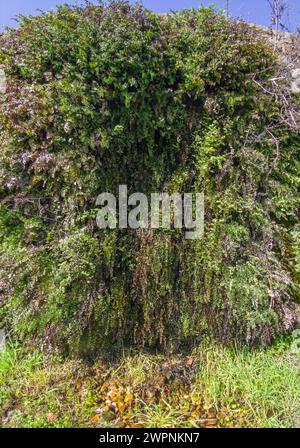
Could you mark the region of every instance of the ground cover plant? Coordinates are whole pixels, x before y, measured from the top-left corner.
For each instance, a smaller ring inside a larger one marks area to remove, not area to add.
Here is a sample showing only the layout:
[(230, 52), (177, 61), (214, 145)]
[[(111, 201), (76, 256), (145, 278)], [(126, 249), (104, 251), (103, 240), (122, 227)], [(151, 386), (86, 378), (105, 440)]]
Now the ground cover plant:
[(58, 357), (41, 355), (39, 350), (25, 354), (22, 348), (10, 343), (0, 355), (0, 418), (2, 427), (97, 427), (101, 428), (120, 427), (188, 428), (211, 427), (298, 427), (300, 410), (300, 387), (299, 350), (295, 350), (290, 340), (281, 340), (268, 349), (245, 350), (224, 348), (204, 344), (188, 356), (174, 356), (150, 355), (146, 353), (126, 353), (119, 360), (112, 362), (101, 360), (89, 365), (79, 359), (63, 360)]

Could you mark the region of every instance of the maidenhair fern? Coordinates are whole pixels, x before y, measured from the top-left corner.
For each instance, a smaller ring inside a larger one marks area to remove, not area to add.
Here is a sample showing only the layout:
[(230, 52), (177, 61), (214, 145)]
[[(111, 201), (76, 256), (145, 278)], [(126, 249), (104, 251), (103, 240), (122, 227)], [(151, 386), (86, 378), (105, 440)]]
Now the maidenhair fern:
[[(299, 143), (297, 106), (282, 76), (274, 84), (280, 65), (273, 52), (254, 29), (241, 22), (231, 22), (213, 9), (189, 10), (167, 16), (160, 16), (122, 1), (83, 7), (64, 6), (38, 17), (21, 18), (18, 30), (8, 30), (0, 36), (0, 63), (7, 76), (7, 92), (1, 96), (0, 211), (0, 290), (2, 325), (26, 341), (41, 340), (46, 347), (92, 354), (131, 345), (172, 350), (191, 346), (207, 336), (226, 343), (267, 344), (278, 334), (290, 331), (296, 323), (295, 301), (300, 272), (299, 232)], [(120, 184), (127, 184), (129, 192), (180, 192), (203, 191), (205, 195), (205, 231), (202, 240), (187, 241), (179, 230), (99, 230), (96, 225), (96, 197), (103, 192), (117, 193)]]

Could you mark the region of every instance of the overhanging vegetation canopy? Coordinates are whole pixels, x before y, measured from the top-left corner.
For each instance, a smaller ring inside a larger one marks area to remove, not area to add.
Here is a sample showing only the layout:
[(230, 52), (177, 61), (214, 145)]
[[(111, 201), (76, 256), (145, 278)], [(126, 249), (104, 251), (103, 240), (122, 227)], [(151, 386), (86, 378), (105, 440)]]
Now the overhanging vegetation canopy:
[[(299, 155), (298, 112), (299, 98), (290, 93), (279, 63), (270, 46), (259, 37), (256, 31), (245, 24), (232, 22), (212, 9), (187, 10), (174, 15), (158, 16), (138, 6), (131, 6), (125, 2), (112, 2), (106, 6), (60, 7), (57, 12), (21, 19), (19, 29), (5, 32), (1, 37), (0, 63), (6, 75), (7, 89), (1, 96), (0, 211), (0, 291), (2, 320), (8, 329), (28, 341), (39, 338), (47, 346), (91, 353), (131, 345), (175, 350), (181, 347), (189, 347), (208, 336), (226, 343), (268, 344), (275, 335), (291, 330), (296, 323), (295, 302), (298, 292), (300, 267), (299, 236)], [(99, 230), (96, 226), (95, 198), (102, 192), (117, 193), (119, 184), (128, 184), (129, 193), (204, 191), (205, 197), (205, 234), (201, 240), (187, 241), (179, 230)]]

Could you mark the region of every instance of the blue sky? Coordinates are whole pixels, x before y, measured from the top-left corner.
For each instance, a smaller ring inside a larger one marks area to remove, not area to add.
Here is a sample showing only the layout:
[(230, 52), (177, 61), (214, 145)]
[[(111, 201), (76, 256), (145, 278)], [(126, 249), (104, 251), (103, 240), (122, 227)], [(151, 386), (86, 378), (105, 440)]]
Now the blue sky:
[[(68, 3), (72, 4), (77, 2), (74, 0), (0, 0), (0, 30), (2, 30), (7, 26), (16, 26), (16, 22), (11, 19), (19, 14), (33, 14), (37, 13), (37, 9), (48, 10), (53, 9), (58, 4)], [(270, 14), (267, 0), (229, 0), (231, 15), (235, 17), (241, 17), (248, 21), (266, 25), (270, 25)], [(179, 0), (175, 1), (165, 0), (143, 0), (142, 3), (148, 8), (157, 12), (166, 12), (170, 10), (179, 10), (183, 8), (196, 7), (202, 4), (206, 6), (212, 3), (221, 8), (225, 8), (226, 0), (216, 0), (212, 1), (198, 0)], [(300, 0), (287, 0), (289, 5), (289, 27), (293, 30), (300, 26)]]

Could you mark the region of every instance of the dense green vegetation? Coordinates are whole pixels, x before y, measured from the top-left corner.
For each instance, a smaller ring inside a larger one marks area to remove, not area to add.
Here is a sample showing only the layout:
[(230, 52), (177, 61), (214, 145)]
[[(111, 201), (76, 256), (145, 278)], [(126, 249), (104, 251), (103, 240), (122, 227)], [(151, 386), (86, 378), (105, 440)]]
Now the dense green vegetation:
[[(138, 6), (130, 6), (125, 2), (112, 2), (108, 6), (60, 7), (56, 13), (47, 13), (39, 17), (22, 18), (18, 29), (5, 32), (0, 39), (0, 64), (7, 76), (7, 93), (1, 97), (0, 210), (0, 271), (1, 319), (6, 329), (26, 343), (38, 341), (43, 349), (89, 355), (117, 351), (127, 346), (170, 351), (196, 346), (205, 338), (228, 344), (234, 342), (250, 346), (270, 343), (275, 336), (291, 331), (296, 324), (295, 301), (299, 295), (299, 200), (300, 170), (297, 98), (289, 93), (285, 78), (274, 80), (282, 69), (271, 48), (247, 24), (231, 22), (212, 9), (190, 10), (162, 18)], [(161, 231), (98, 230), (96, 226), (96, 197), (103, 191), (117, 194), (118, 184), (128, 184), (129, 193), (139, 191), (148, 194), (155, 191), (176, 192), (204, 191), (205, 197), (205, 235), (201, 240), (187, 241), (179, 230)]]

